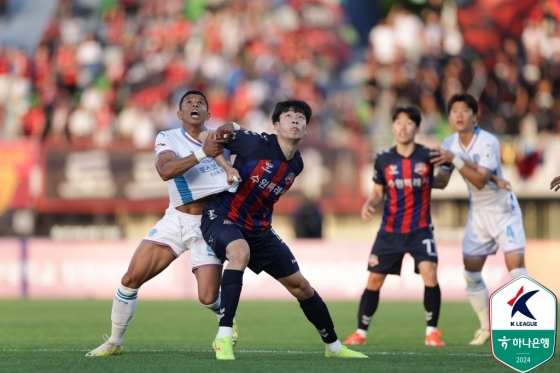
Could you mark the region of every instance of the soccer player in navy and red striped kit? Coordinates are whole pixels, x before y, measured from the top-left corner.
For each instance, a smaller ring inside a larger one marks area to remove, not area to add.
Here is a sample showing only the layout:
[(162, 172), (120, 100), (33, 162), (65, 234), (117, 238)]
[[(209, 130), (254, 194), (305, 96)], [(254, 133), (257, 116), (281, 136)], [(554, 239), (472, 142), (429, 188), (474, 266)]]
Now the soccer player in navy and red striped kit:
[(434, 174), (430, 158), (430, 149), (414, 142), (415, 136), (418, 132), (421, 120), (420, 111), (413, 107), (398, 107), (393, 112), (392, 132), (395, 136), (397, 144), (393, 147), (378, 153), (374, 161), (374, 188), (362, 208), (361, 217), (365, 222), (369, 221), (377, 205), (382, 202), (385, 195), (385, 203), (381, 226), (371, 252), (368, 268), (370, 272), (366, 288), (361, 299), (358, 316), (358, 329), (345, 340), (346, 345), (365, 344), (369, 325), (379, 303), (379, 293), (387, 274), (400, 274), (403, 257), (408, 252), (415, 260), (415, 272), (420, 273), (425, 284), (424, 301), (427, 323), (425, 344), (432, 346), (444, 346), (444, 342), (440, 339), (441, 332), (437, 330), (441, 301), (441, 294), (437, 279), (437, 252), (433, 236), (430, 212), (431, 188), (443, 188), (443, 184)]
[(308, 104), (298, 100), (288, 100), (277, 104), (272, 116), (272, 121), (277, 134), (256, 133), (239, 129), (239, 125), (230, 123), (221, 127), (212, 135), (218, 138), (229, 137), (229, 143), (224, 147), (236, 155), (233, 167), (238, 170), (242, 179), (236, 193), (221, 193), (204, 207), (201, 228), (204, 239), (220, 259), (229, 261), (221, 280), (221, 309), (219, 330), (213, 345), (217, 358), (227, 360), (235, 359), (232, 349), (232, 324), (240, 297), (244, 270), (248, 267), (257, 274), (264, 271), (279, 281), (298, 301), (305, 315), (318, 331), (326, 346), (325, 356), (340, 358), (367, 358), (367, 356), (343, 346), (338, 339), (327, 306), (301, 273), (297, 261), (288, 247), (271, 227), (273, 206), (293, 184), (294, 180), (303, 170), (303, 161), (297, 148), (304, 135), (312, 113)]

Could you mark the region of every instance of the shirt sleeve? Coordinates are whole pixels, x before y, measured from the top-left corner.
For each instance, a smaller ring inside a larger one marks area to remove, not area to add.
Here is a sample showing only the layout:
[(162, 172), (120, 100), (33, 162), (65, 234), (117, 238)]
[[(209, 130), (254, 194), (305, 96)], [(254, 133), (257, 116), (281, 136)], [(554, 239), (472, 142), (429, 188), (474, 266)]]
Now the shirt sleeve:
[(496, 142), (486, 144), (482, 150), (480, 154), (480, 159), (478, 163), (478, 166), (487, 170), (493, 172), (498, 168), (499, 156), (499, 145), (496, 140)]
[[(451, 146), (453, 138), (451, 136), (446, 138), (443, 142), (441, 146), (442, 149), (447, 150), (451, 150)], [(454, 169), (450, 163), (447, 163), (442, 165), (438, 168), (445, 172), (452, 173)]]
[(176, 154), (176, 151), (172, 148), (170, 143), (170, 139), (164, 132), (160, 132), (157, 136), (155, 142), (155, 151), (156, 157), (161, 154), (168, 152), (172, 152)]
[(252, 152), (257, 148), (263, 144), (261, 143), (267, 141), (266, 133), (259, 134), (259, 133), (246, 130), (245, 131), (237, 130), (239, 131), (234, 131), (228, 143), (225, 148), (229, 150), (233, 154), (242, 156), (246, 155)]
[(374, 183), (382, 185), (386, 185), (383, 168), (382, 168), (380, 159), (379, 154), (377, 154), (374, 160), (374, 172), (373, 179)]

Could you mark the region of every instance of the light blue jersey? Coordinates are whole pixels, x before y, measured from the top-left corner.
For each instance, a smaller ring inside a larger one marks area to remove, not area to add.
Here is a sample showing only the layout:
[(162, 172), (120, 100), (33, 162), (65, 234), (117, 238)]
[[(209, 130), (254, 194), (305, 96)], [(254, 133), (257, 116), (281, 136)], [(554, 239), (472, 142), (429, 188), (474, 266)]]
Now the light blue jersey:
[[(227, 190), (234, 192), (237, 187), (237, 183), (232, 186), (227, 184), (227, 175), (225, 171), (214, 159), (209, 157), (204, 159), (199, 163), (182, 175), (167, 181), (170, 201), (170, 207), (175, 207)], [(155, 147), (156, 157), (166, 152), (173, 152), (178, 160), (179, 159), (186, 157), (202, 148), (202, 144), (193, 138), (182, 128), (160, 132), (156, 138), (155, 143)], [(230, 155), (228, 151), (224, 149), (224, 155), (228, 161)]]

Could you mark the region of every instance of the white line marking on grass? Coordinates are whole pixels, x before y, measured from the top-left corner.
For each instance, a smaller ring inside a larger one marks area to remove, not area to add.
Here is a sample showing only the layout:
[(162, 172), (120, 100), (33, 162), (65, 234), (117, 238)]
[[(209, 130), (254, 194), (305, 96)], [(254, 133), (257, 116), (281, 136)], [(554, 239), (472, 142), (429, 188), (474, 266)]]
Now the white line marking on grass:
[[(482, 357), (487, 357), (492, 356), (491, 354), (481, 353), (443, 353), (439, 354), (433, 353), (411, 352), (402, 351), (404, 352), (372, 351), (363, 351), (364, 353), (372, 355), (411, 355), (434, 356), (459, 356)], [(234, 351), (237, 353), (256, 353), (279, 354), (323, 354), (325, 351), (283, 350), (245, 350), (242, 349)], [(87, 352), (90, 350), (84, 349), (0, 349), (3, 352)], [(125, 350), (125, 352), (157, 353), (170, 352), (212, 352), (212, 350), (208, 350), (202, 349), (198, 350), (190, 349), (162, 350), (154, 350), (143, 349), (141, 350)]]

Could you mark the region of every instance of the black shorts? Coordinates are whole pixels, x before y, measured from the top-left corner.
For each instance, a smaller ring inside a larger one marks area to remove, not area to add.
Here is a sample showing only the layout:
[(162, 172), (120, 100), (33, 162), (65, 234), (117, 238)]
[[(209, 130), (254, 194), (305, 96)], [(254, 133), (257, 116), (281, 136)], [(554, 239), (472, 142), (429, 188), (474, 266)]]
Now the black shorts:
[[(235, 224), (225, 216), (216, 212), (213, 208), (206, 204), (204, 208), (201, 223), (201, 229), (203, 238), (222, 262), (226, 260), (226, 246), (233, 241), (240, 239), (244, 239), (248, 244), (250, 249), (250, 257), (248, 266), (254, 273), (259, 274), (262, 270), (277, 279), (289, 276), (299, 271), (299, 266), (294, 256), (288, 247), (270, 227), (266, 230), (261, 232), (251, 232)], [(212, 215), (208, 213), (210, 209), (213, 209)]]
[(418, 268), (418, 264), (423, 261), (428, 261), (436, 263), (438, 261), (436, 248), (431, 228), (425, 228), (409, 234), (391, 233), (380, 230), (378, 234), (372, 249), (367, 269), (371, 272), (383, 274), (395, 274), (400, 275), (403, 257), (405, 253), (409, 253), (414, 259), (415, 263), (415, 272), (419, 273)]

